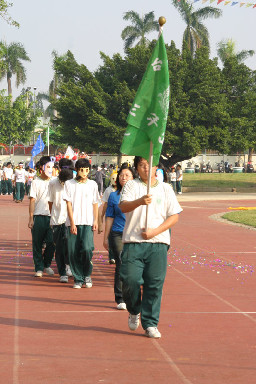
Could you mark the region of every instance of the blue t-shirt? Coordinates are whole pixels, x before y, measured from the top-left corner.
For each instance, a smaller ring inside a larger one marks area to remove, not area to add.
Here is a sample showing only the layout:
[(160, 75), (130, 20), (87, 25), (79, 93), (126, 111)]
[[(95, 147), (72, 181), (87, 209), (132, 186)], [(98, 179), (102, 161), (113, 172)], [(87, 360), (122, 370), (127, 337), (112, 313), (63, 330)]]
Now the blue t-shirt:
[(118, 206), (120, 199), (120, 192), (118, 195), (118, 191), (116, 191), (111, 193), (109, 197), (108, 202), (106, 213), (106, 217), (110, 217), (115, 219), (114, 220), (112, 227), (112, 231), (119, 232), (123, 232), (125, 224), (125, 214), (123, 213), (122, 212)]

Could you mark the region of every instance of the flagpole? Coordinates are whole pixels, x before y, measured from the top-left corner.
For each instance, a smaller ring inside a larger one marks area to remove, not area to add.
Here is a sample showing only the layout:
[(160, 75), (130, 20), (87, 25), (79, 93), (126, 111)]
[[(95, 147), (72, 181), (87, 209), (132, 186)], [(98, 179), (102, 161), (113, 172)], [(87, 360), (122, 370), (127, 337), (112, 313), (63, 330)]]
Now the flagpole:
[(49, 126), (48, 124), (47, 131), (47, 135), (48, 149), (48, 157), (49, 155)]
[[(151, 185), (152, 170), (153, 158), (153, 145), (152, 141), (150, 141), (150, 145), (149, 160), (148, 159), (149, 166), (149, 170), (147, 186), (147, 194), (149, 194), (150, 193)], [(166, 21), (165, 17), (161, 16), (160, 18), (159, 16), (159, 33), (158, 38), (160, 37), (163, 29), (163, 25), (167, 22)], [(146, 217), (145, 230), (149, 229), (148, 228), (148, 217), (149, 205), (147, 205), (146, 208)]]
[[(149, 194), (150, 193), (151, 185), (152, 170), (153, 156), (153, 144), (151, 140), (150, 142), (150, 146), (149, 161), (149, 170), (147, 186), (147, 194)], [(147, 205), (146, 208), (146, 221), (145, 228), (147, 231), (148, 227), (148, 215), (149, 205)]]

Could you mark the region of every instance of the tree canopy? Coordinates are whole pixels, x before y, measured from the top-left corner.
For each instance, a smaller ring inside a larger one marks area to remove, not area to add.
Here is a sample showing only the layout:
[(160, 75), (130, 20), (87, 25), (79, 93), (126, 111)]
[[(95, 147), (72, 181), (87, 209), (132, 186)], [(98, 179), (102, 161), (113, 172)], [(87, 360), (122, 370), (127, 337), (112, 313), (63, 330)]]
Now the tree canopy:
[(37, 114), (34, 114), (33, 108), (32, 104), (28, 105), (27, 100), (27, 96), (25, 95), (17, 97), (13, 104), (10, 96), (5, 96), (3, 90), (0, 94), (0, 115), (1, 137), (1, 141), (5, 143), (27, 143), (31, 137), (33, 131), (37, 121)]
[[(193, 57), (187, 46), (181, 52), (172, 41), (167, 50), (170, 78), (170, 105), (163, 151), (163, 155), (168, 165), (193, 157), (206, 148), (216, 150), (222, 153), (228, 153), (244, 150), (251, 145), (255, 146), (255, 100), (256, 74), (245, 65), (239, 63), (236, 57), (226, 61), (224, 68), (220, 70), (216, 59), (210, 59), (208, 47), (201, 47)], [(110, 57), (101, 52), (103, 63), (95, 73), (91, 73), (85, 66), (77, 63), (72, 53), (68, 51), (66, 55), (55, 58), (54, 67), (59, 80), (58, 86), (56, 90), (57, 97), (54, 104), (59, 116), (57, 120), (63, 141), (76, 147), (85, 148), (87, 152), (97, 151), (113, 153), (119, 153), (124, 131), (126, 127), (126, 119), (131, 105), (145, 70), (155, 42), (154, 40), (147, 46), (138, 46), (128, 50), (124, 58), (118, 53)]]

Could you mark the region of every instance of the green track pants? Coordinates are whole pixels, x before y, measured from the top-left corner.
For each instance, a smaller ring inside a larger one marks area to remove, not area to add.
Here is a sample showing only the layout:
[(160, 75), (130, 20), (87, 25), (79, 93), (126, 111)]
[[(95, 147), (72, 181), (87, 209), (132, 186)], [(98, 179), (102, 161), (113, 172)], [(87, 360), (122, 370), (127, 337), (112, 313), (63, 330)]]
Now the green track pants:
[[(54, 250), (53, 235), (52, 230), (50, 226), (50, 216), (36, 215), (34, 218), (34, 224), (32, 230), (32, 238), (33, 258), (35, 267), (35, 271), (43, 271), (45, 268), (50, 267), (52, 260), (54, 256)], [(44, 242), (46, 243), (46, 247), (43, 253), (42, 248)]]
[(83, 283), (85, 282), (85, 277), (90, 276), (92, 272), (93, 268), (92, 259), (94, 247), (93, 235), (92, 226), (86, 225), (77, 225), (77, 235), (75, 235), (70, 233), (70, 227), (67, 228), (68, 251), (70, 267), (74, 277), (74, 281), (78, 283), (78, 282)]
[[(167, 266), (167, 255), (168, 245), (161, 243), (125, 243), (121, 257), (122, 262), (120, 272), (122, 282), (123, 298), (127, 306), (129, 313), (133, 314), (137, 314), (141, 313), (141, 322), (144, 329), (157, 326), (159, 321), (162, 292), (163, 284), (165, 279)], [(141, 286), (143, 286), (143, 291), (141, 291)]]

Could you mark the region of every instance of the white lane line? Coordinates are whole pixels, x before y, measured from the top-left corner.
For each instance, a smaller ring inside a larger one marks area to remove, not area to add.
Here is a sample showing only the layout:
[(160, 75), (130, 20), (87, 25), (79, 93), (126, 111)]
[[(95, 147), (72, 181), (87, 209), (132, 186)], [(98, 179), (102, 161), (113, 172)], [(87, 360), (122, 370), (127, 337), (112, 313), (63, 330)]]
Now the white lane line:
[(227, 252), (226, 251), (224, 252), (217, 252), (221, 254), (223, 254), (221, 253), (226, 254), (234, 253), (237, 254), (255, 254), (256, 252), (256, 251), (252, 251), (244, 252), (231, 251)]
[(161, 313), (168, 314), (239, 314), (237, 315), (246, 314), (256, 314), (256, 312), (236, 312), (231, 312), (227, 311), (225, 312), (217, 312), (213, 311), (207, 312), (188, 312), (184, 311), (174, 312), (161, 311)]
[[(32, 314), (41, 313), (48, 313), (46, 314), (55, 313), (67, 313), (65, 314), (72, 313), (113, 313), (118, 314), (123, 313), (127, 313), (127, 311), (121, 310), (123, 311), (117, 310), (94, 310), (96, 311), (90, 310), (92, 311), (88, 310), (87, 311), (83, 310), (54, 310), (50, 311), (19, 311), (19, 315), (23, 314), (27, 314), (34, 313)], [(210, 312), (204, 311), (193, 312), (183, 311), (161, 311), (162, 314), (214, 314), (224, 314), (222, 315), (229, 314), (235, 314), (239, 315), (248, 314), (256, 314), (256, 312), (245, 312), (239, 311), (241, 312), (235, 311), (236, 312), (228, 311), (221, 312), (213, 311), (208, 311)], [(0, 311), (0, 314), (3, 315), (9, 314), (11, 312), (4, 312)]]
[[(171, 367), (172, 369), (182, 381), (183, 384), (193, 384), (192, 382), (188, 380), (180, 370), (178, 367), (171, 358), (161, 346), (154, 340), (152, 340), (152, 341), (154, 345), (159, 351), (166, 361)], [(112, 285), (109, 282), (107, 278), (101, 271), (99, 267), (97, 266), (95, 266), (97, 270), (104, 279), (109, 287), (109, 288), (113, 289)], [(126, 312), (127, 314), (127, 310), (122, 312)]]
[[(14, 352), (13, 371), (13, 384), (19, 384), (18, 370), (20, 357), (19, 354), (19, 252), (18, 250), (16, 254), (17, 262), (16, 275), (15, 296), (15, 308), (14, 329)], [(18, 217), (17, 226), (18, 224), (17, 233), (17, 244), (19, 244), (20, 220), (19, 215)]]
[(173, 268), (173, 269), (184, 277), (192, 282), (196, 285), (210, 294), (225, 304), (232, 308), (237, 312), (248, 318), (250, 320), (256, 323), (256, 318), (251, 317), (247, 312), (242, 311), (237, 307), (232, 304), (215, 293), (209, 289), (205, 287), (190, 277), (186, 275), (180, 271), (175, 268)]
[(158, 349), (158, 350), (164, 358), (171, 368), (181, 380), (183, 384), (192, 384), (192, 382), (188, 379), (185, 376), (179, 368), (174, 362), (171, 358), (166, 352), (160, 345), (156, 340), (152, 339), (152, 341), (156, 349)]
[[(90, 311), (86, 311), (80, 310), (82, 311), (76, 310), (71, 311), (67, 310), (55, 310), (51, 311), (21, 311), (20, 310), (19, 315), (24, 314), (34, 313), (32, 314), (41, 313), (48, 313), (46, 314), (53, 313), (90, 313), (120, 313), (127, 312), (123, 310), (111, 310), (107, 311), (103, 310)], [(10, 312), (0, 312), (0, 314), (7, 314)]]
[(181, 203), (180, 204), (182, 208), (183, 208), (200, 209), (215, 210), (219, 209), (218, 208), (218, 207), (201, 207), (197, 206), (199, 207), (195, 206), (196, 207), (192, 206), (188, 206), (184, 205)]

